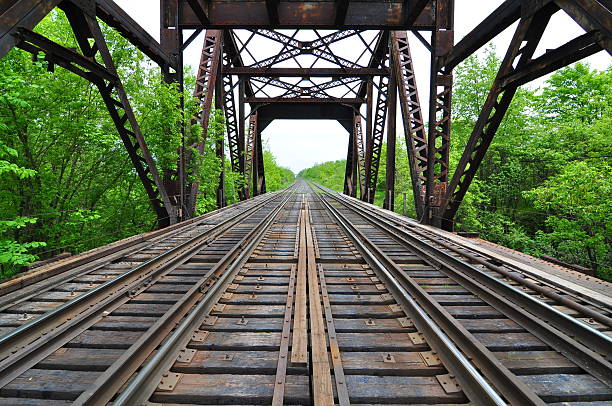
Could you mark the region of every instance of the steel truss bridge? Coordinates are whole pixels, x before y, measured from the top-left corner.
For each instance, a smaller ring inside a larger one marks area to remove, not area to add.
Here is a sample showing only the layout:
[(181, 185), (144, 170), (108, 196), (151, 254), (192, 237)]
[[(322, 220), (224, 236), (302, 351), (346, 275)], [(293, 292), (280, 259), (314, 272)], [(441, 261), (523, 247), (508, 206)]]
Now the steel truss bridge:
[[(399, 103), (407, 148), (416, 213), (422, 222), (452, 231), (454, 217), (519, 86), (604, 49), (610, 53), (612, 20), (609, 0), (507, 0), (457, 44), (454, 37), (454, 0), (402, 0), (380, 1), (334, 0), (310, 1), (258, 0), (161, 0), (161, 42), (157, 42), (111, 0), (3, 0), (0, 5), (0, 58), (14, 47), (45, 56), (51, 70), (56, 64), (96, 83), (156, 213), (161, 227), (194, 217), (198, 185), (188, 182), (189, 161), (196, 158), (182, 148), (177, 171), (159, 174), (108, 50), (98, 19), (116, 29), (163, 69), (165, 80), (183, 85), (183, 52), (203, 31), (205, 36), (194, 95), (202, 108), (195, 118), (204, 130), (195, 147), (202, 154), (212, 106), (223, 109), (232, 170), (244, 174), (248, 184), (240, 192), (241, 200), (267, 192), (260, 133), (275, 119), (336, 119), (349, 133), (344, 186), (344, 193), (370, 203), (374, 201), (384, 138), (388, 142), (384, 208), (394, 208), (396, 117)], [(516, 30), (460, 161), (449, 178), (453, 68), (518, 20)], [(583, 35), (534, 59), (534, 54), (553, 13), (565, 12), (586, 31)], [(60, 7), (68, 17), (80, 49), (68, 49), (32, 31), (36, 24), (55, 7)], [(423, 117), (407, 32), (412, 32), (431, 54), (429, 116)], [(222, 173), (217, 193), (218, 207), (226, 205)], [(225, 147), (221, 141), (215, 150), (223, 160)]]

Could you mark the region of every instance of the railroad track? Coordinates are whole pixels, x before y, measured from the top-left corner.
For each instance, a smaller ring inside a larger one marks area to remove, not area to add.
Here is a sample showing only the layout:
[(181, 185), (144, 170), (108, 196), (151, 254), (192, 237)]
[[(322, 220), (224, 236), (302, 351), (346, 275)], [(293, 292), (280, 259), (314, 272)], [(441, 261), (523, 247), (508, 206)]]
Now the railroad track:
[[(123, 405), (302, 404), (331, 405), (365, 404), (584, 405), (599, 406), (612, 403), (609, 307), (552, 287), (441, 238), (344, 196), (319, 188), (315, 190), (302, 181), (284, 192), (260, 198), (188, 226), (112, 260), (104, 257), (96, 269), (66, 271), (63, 282), (37, 295), (16, 289), (17, 304), (7, 300), (0, 309), (4, 336), (0, 337), (0, 405), (109, 404)], [(19, 306), (40, 304), (53, 293), (63, 299), (50, 308), (39, 308), (30, 321), (11, 322), (25, 313)], [(78, 286), (77, 297), (65, 296), (70, 284)]]

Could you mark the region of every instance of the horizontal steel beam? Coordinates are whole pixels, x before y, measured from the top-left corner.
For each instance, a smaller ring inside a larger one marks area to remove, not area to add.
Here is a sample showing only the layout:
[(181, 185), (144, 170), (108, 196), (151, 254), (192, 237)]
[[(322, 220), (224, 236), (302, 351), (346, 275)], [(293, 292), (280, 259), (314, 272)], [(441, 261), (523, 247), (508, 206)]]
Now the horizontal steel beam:
[[(275, 2), (274, 13), (270, 13), (270, 2), (263, 0), (234, 1), (230, 0), (198, 0), (207, 16), (209, 23), (205, 28), (322, 28), (404, 29), (433, 30), (433, 20), (431, 10), (431, 4), (427, 4), (422, 11), (410, 26), (406, 25), (406, 15), (410, 15), (415, 6), (422, 7), (422, 0), (363, 1), (347, 1), (345, 12), (341, 10), (344, 18), (338, 19), (338, 7), (343, 5), (335, 1), (298, 1), (282, 0)], [(203, 28), (202, 21), (188, 4), (188, 0), (179, 0), (179, 27), (186, 29)], [(172, 21), (162, 21), (166, 27), (172, 25)]]
[(56, 64), (69, 70), (88, 80), (96, 80), (103, 79), (114, 83), (118, 81), (118, 77), (105, 67), (95, 61), (80, 54), (71, 49), (62, 46), (46, 38), (41, 35), (26, 29), (20, 28), (16, 37), (19, 41), (16, 46), (25, 50), (33, 54), (42, 53), (46, 54), (46, 60), (51, 64)]
[(239, 67), (227, 67), (223, 66), (223, 74), (243, 76), (244, 77), (359, 77), (382, 76), (390, 75), (388, 69), (364, 68), (348, 68), (344, 69), (338, 68), (271, 68), (267, 69), (263, 68)]
[(361, 98), (276, 98), (254, 97), (248, 97), (244, 100), (249, 103), (263, 103), (267, 104), (274, 103), (287, 103), (291, 104), (302, 103), (329, 103), (352, 104), (360, 104), (365, 103), (365, 99)]

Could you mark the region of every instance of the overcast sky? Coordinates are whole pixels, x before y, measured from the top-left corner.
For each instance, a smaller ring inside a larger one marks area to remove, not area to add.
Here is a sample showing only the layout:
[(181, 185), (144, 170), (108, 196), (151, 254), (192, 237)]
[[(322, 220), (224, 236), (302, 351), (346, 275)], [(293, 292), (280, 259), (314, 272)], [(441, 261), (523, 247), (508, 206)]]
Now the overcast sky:
[[(317, 163), (346, 158), (348, 134), (336, 121), (312, 120), (277, 120), (266, 128), (263, 134), (265, 142), (277, 158), (279, 164), (289, 168), (296, 173)], [(504, 0), (456, 0), (455, 13), (455, 43), (473, 29), (479, 22), (499, 6)], [(542, 54), (545, 50), (555, 48), (585, 32), (562, 11), (553, 16), (536, 53), (536, 57)], [(154, 37), (159, 40), (159, 2), (150, 0), (114, 0)], [(429, 53), (418, 41), (415, 37), (411, 36), (411, 47), (422, 106), (426, 111), (429, 89)], [(195, 68), (198, 64), (202, 45), (202, 38), (198, 38), (185, 52), (185, 64)], [(516, 23), (493, 40), (500, 58), (504, 55), (516, 27)], [(606, 69), (611, 61), (610, 56), (603, 51), (585, 60), (597, 69)], [(402, 131), (401, 120), (398, 119), (398, 133)], [(536, 86), (543, 84), (541, 80), (529, 85)]]

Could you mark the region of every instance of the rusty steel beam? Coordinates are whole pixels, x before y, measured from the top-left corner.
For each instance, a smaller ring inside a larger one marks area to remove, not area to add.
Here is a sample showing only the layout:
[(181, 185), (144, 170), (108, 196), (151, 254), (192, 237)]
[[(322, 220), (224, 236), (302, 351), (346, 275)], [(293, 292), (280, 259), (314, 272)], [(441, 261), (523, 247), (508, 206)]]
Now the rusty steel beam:
[(365, 163), (365, 153), (362, 122), (361, 117), (358, 113), (355, 113), (353, 123), (353, 134), (356, 152), (357, 162), (358, 183), (360, 188), (360, 194), (365, 188), (365, 179), (366, 175), (365, 170), (366, 170)]
[(587, 33), (553, 50), (549, 50), (543, 55), (526, 63), (507, 76), (502, 79), (500, 86), (504, 88), (515, 86), (520, 86), (562, 68), (596, 53), (603, 49), (600, 44), (605, 38), (604, 34), (600, 30)]
[(0, 6), (1, 13), (0, 16), (0, 58), (4, 57), (20, 40), (14, 35), (17, 34), (19, 28), (31, 30), (54, 8), (62, 1), (60, 0), (4, 0)]
[(35, 55), (40, 54), (45, 54), (45, 60), (49, 65), (48, 69), (53, 72), (53, 65), (58, 65), (82, 77), (87, 80), (104, 80), (110, 82), (115, 82), (120, 79), (104, 66), (95, 61), (84, 56), (71, 49), (62, 46), (46, 38), (41, 35), (24, 28), (19, 28), (14, 36), (19, 40), (15, 46)]
[(204, 7), (202, 3), (201, 3), (197, 0), (187, 0), (187, 2), (189, 6), (195, 14), (203, 26), (207, 26), (211, 23), (210, 22), (208, 18), (208, 14)]
[[(241, 173), (244, 166), (243, 158), (244, 154), (244, 135), (239, 133), (239, 129), (234, 92), (235, 86), (231, 75), (223, 75), (222, 79), (223, 83), (222, 89), (223, 93), (223, 108), (225, 115), (227, 136), (232, 170), (237, 173)], [(226, 64), (229, 64), (229, 55), (225, 53), (223, 57)]]
[(389, 75), (388, 69), (374, 68), (267, 68), (267, 69), (248, 67), (229, 67), (223, 66), (222, 74), (235, 75), (245, 77), (368, 77)]
[(555, 0), (555, 3), (582, 27), (586, 32), (598, 32), (600, 35), (596, 42), (612, 56), (612, 5), (609, 0)]
[(536, 49), (552, 15), (558, 10), (554, 4), (550, 4), (527, 17), (521, 19), (489, 94), (480, 114), (457, 167), (448, 189), (443, 197), (437, 218), (441, 219), (440, 224), (445, 229), (452, 230), (454, 217), (472, 181), (515, 94), (518, 87), (517, 83), (502, 87), (503, 80), (529, 63)]
[[(199, 101), (200, 109), (198, 113), (194, 119), (200, 124), (202, 133), (200, 138), (195, 146), (196, 152), (201, 155), (203, 154), (207, 137), (208, 128), (210, 116), (212, 109), (214, 92), (220, 67), (222, 47), (222, 32), (219, 30), (207, 30), (205, 36), (199, 64), (193, 96)], [(195, 213), (198, 192), (199, 186), (199, 182), (193, 181), (190, 187), (187, 196), (186, 208), (188, 217), (193, 217)], [(195, 168), (192, 172), (192, 177), (198, 176)]]
[(366, 179), (365, 183), (366, 187), (365, 194), (366, 201), (370, 203), (374, 202), (383, 141), (388, 105), (387, 100), (389, 88), (389, 77), (380, 77), (378, 87), (377, 102), (374, 111), (371, 137), (368, 138), (368, 143), (366, 147)]
[(246, 97), (245, 101), (249, 103), (267, 104), (274, 103), (324, 103), (347, 104), (362, 104), (366, 100), (359, 98), (276, 98), (254, 97)]
[[(211, 28), (293, 28), (316, 29), (345, 29), (352, 28), (375, 29), (407, 29), (430, 30), (434, 27), (430, 4), (423, 5), (423, 0), (361, 1), (316, 1), (263, 0), (239, 1), (217, 0), (198, 0), (199, 4), (208, 11), (207, 16), (209, 23), (204, 26), (188, 2), (193, 0), (180, 0), (179, 28), (184, 29)], [(422, 10), (415, 19), (417, 9)], [(412, 24), (406, 25), (410, 20), (414, 20)], [(346, 11), (342, 10), (346, 5)], [(164, 24), (168, 21), (162, 20)]]
[(254, 173), (253, 167), (254, 161), (254, 157), (256, 146), (256, 135), (258, 130), (257, 126), (258, 122), (257, 112), (250, 115), (249, 120), (248, 131), (245, 149), (245, 167), (244, 171), (245, 181), (245, 194), (246, 198), (253, 197), (251, 193), (255, 188)]
[(454, 0), (437, 0), (435, 14), (436, 29), (432, 32), (432, 42), (430, 88), (429, 116), (426, 181), (425, 194), (425, 214), (421, 220), (427, 224), (438, 225), (440, 221), (438, 210), (447, 187), (449, 172), (450, 139), (451, 131), (451, 105), (453, 76), (452, 71), (444, 68), (442, 59), (449, 53), (453, 46), (454, 36), (452, 16), (453, 16)]
[[(101, 78), (92, 80), (98, 87), (136, 171), (140, 178), (158, 218), (158, 226), (163, 227), (176, 223), (176, 211), (158, 174), (154, 159), (150, 153), (135, 116), (124, 88), (120, 80), (110, 82)], [(95, 15), (95, 10), (88, 10), (90, 14), (71, 3), (64, 3), (62, 6), (72, 26), (79, 25), (80, 29), (75, 34), (84, 56), (93, 60), (99, 55), (106, 69), (118, 78), (118, 74), (102, 32)], [(93, 45), (90, 45), (89, 39), (93, 39)]]
[[(387, 104), (387, 142), (386, 147), (385, 186), (385, 194), (383, 202), (383, 208), (393, 211), (395, 207), (395, 190), (396, 168), (396, 123), (397, 105), (396, 101), (397, 97), (397, 74), (393, 74), (390, 78), (388, 87)], [(390, 60), (390, 65), (395, 66), (394, 60), (396, 56), (391, 51)]]
[(397, 78), (399, 90), (399, 97), (409, 164), (416, 212), (418, 219), (422, 218), (424, 207), (424, 198), (426, 181), (427, 159), (427, 135), (423, 120), (412, 57), (406, 31), (394, 31), (392, 35), (392, 49), (394, 72)]
[(354, 197), (356, 196), (357, 179), (357, 147), (353, 128), (350, 128), (347, 146), (347, 153), (345, 170), (344, 187), (344, 194)]

